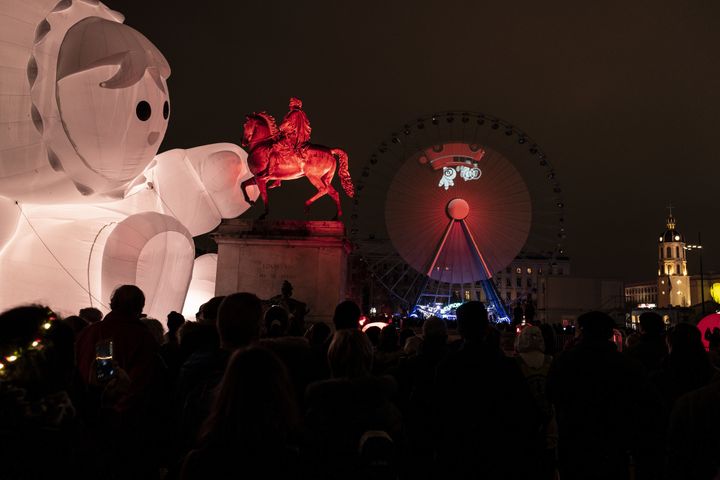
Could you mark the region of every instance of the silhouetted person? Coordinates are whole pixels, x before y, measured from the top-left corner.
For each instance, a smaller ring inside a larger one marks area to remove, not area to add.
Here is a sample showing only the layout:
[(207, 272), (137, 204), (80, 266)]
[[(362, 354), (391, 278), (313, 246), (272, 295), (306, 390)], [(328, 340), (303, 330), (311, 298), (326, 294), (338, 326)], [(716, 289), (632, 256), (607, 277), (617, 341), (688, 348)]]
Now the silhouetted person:
[[(97, 473), (88, 459), (92, 451), (72, 397), (72, 382), (74, 375), (74, 336), (70, 326), (57, 318), (46, 306), (22, 306), (3, 312), (0, 316), (0, 363), (4, 364), (0, 382), (0, 461), (2, 478), (26, 480), (41, 478), (97, 478)], [(14, 354), (12, 363), (6, 358)]]
[(283, 307), (277, 305), (273, 305), (265, 312), (264, 319), (266, 336), (270, 338), (276, 338), (281, 337), (287, 334), (289, 320), (288, 313)]
[(654, 312), (645, 312), (640, 315), (640, 335), (636, 342), (627, 350), (627, 354), (641, 363), (649, 373), (660, 369), (663, 361), (668, 352), (667, 346), (664, 334), (664, 324), (661, 316)]
[(76, 337), (83, 329), (87, 327), (90, 323), (85, 320), (79, 316), (69, 316), (62, 319), (63, 322), (69, 326), (72, 330)]
[(379, 347), (380, 343), (380, 338), (382, 330), (379, 326), (372, 326), (366, 329), (365, 333), (372, 345), (375, 350)]
[(87, 307), (79, 310), (78, 316), (85, 320), (89, 323), (95, 323), (101, 321), (103, 317), (103, 313), (99, 309), (92, 307)]
[(329, 340), (332, 334), (330, 327), (324, 322), (318, 322), (311, 325), (311, 326), (307, 331), (305, 335), (309, 342), (312, 347), (320, 346), (329, 344)]
[(440, 475), (434, 469), (434, 456), (435, 432), (432, 420), (436, 367), (448, 353), (447, 341), (448, 335), (446, 321), (432, 316), (423, 323), (422, 341), (415, 356), (402, 359), (396, 369), (390, 370), (398, 382), (399, 388), (398, 403), (402, 411), (409, 444), (408, 478), (433, 478)]
[(203, 426), (198, 447), (190, 452), (185, 460), (180, 478), (184, 480), (201, 479), (233, 479), (249, 475), (254, 478), (261, 471), (264, 478), (293, 478), (297, 476), (296, 432), (298, 425), (298, 414), (293, 391), (284, 365), (271, 351), (255, 346), (237, 350), (230, 359), (225, 373), (218, 387), (217, 397)]
[(720, 378), (715, 377), (714, 381), (706, 386), (683, 395), (676, 402), (670, 418), (668, 433), (668, 462), (666, 479), (671, 480), (704, 480), (717, 479), (720, 474), (720, 410)]
[(618, 352), (612, 341), (614, 322), (607, 314), (592, 311), (578, 317), (579, 338), (575, 346), (559, 354), (552, 365), (547, 381), (548, 394), (556, 409), (559, 432), (559, 450), (560, 476), (564, 479), (630, 479), (631, 462), (636, 461), (642, 475), (646, 465), (651, 468), (658, 463), (654, 443), (661, 437), (656, 423), (659, 411), (659, 399), (653, 395), (643, 367), (636, 361)]
[(668, 413), (673, 407), (675, 400), (684, 394), (707, 385), (718, 371), (713, 367), (701, 339), (701, 333), (696, 326), (685, 323), (680, 323), (670, 330), (667, 335), (668, 354), (664, 360), (661, 369), (652, 377), (662, 394)]
[(171, 311), (167, 316), (167, 325), (168, 331), (165, 335), (165, 339), (164, 343), (172, 343), (177, 344), (179, 343), (178, 332), (181, 327), (186, 321), (183, 315), (175, 311)]
[(404, 327), (398, 332), (398, 344), (403, 350), (405, 346), (408, 339), (415, 336), (415, 332), (412, 328)]
[(163, 345), (164, 337), (164, 329), (162, 323), (158, 320), (153, 318), (145, 317), (141, 319), (142, 323), (146, 326), (159, 346)]
[(330, 328), (325, 322), (318, 322), (311, 325), (305, 335), (308, 340), (311, 350), (310, 367), (312, 371), (311, 376), (318, 380), (330, 378), (330, 372), (327, 357), (327, 353), (332, 333)]
[(337, 330), (328, 350), (328, 358), (333, 379), (311, 384), (306, 391), (306, 424), (308, 432), (308, 457), (320, 478), (344, 479), (351, 478), (358, 469), (360, 458), (358, 454), (362, 436), (369, 431), (384, 431), (397, 445), (402, 431), (401, 414), (390, 400), (396, 393), (397, 386), (393, 379), (386, 377), (377, 378), (371, 375), (373, 356), (372, 347), (365, 334), (355, 328)]
[(387, 373), (388, 369), (396, 366), (400, 358), (404, 353), (398, 343), (398, 332), (395, 326), (391, 324), (383, 328), (380, 333), (379, 344), (375, 352), (373, 363), (373, 372), (376, 374), (382, 374)]
[[(213, 399), (213, 393), (222, 378), (229, 358), (234, 350), (250, 345), (259, 339), (262, 321), (262, 304), (256, 295), (249, 293), (234, 293), (223, 298), (217, 309), (216, 327), (220, 343), (219, 347), (199, 350), (192, 354), (180, 369), (176, 398), (176, 402), (180, 409), (178, 416), (178, 432), (175, 449), (176, 455), (183, 457), (196, 439), (201, 424), (207, 418)], [(206, 307), (203, 311), (203, 322), (211, 322), (206, 316), (208, 312)]]
[(167, 365), (170, 378), (173, 385), (177, 378), (178, 373), (181, 366), (184, 361), (184, 358), (181, 352), (180, 343), (178, 333), (180, 329), (185, 323), (185, 319), (182, 314), (174, 311), (167, 315), (167, 324), (168, 330), (164, 337), (164, 341), (161, 347), (161, 355)]
[[(460, 306), (456, 311), (458, 328), (464, 343), (459, 350), (451, 353), (438, 365), (436, 386), (435, 417), (439, 431), (437, 439), (439, 470), (448, 478), (528, 478), (534, 466), (529, 462), (519, 462), (517, 458), (534, 457), (535, 438), (540, 428), (540, 419), (528, 387), (515, 361), (504, 356), (503, 352), (495, 345), (488, 344), (489, 325), (487, 312), (482, 302), (472, 301)], [(450, 405), (457, 414), (457, 419), (448, 419), (445, 409)]]
[(417, 355), (418, 352), (423, 342), (422, 338), (418, 336), (411, 336), (406, 340), (402, 349), (404, 357), (411, 357)]
[(187, 361), (192, 354), (199, 353), (202, 355), (207, 352), (218, 350), (220, 342), (217, 327), (217, 316), (218, 308), (226, 296), (217, 296), (200, 306), (196, 316), (196, 322), (187, 322), (183, 324), (182, 329), (179, 333), (180, 339), (180, 352), (183, 362)]
[(82, 380), (88, 384), (91, 390), (97, 389), (95, 373), (96, 344), (112, 340), (113, 360), (117, 367), (127, 374), (129, 384), (110, 405), (102, 403), (94, 426), (97, 434), (102, 434), (106, 440), (101, 446), (110, 457), (109, 467), (122, 476), (131, 474), (139, 479), (157, 475), (162, 434), (167, 433), (157, 413), (167, 407), (166, 370), (159, 354), (160, 345), (140, 318), (145, 302), (144, 293), (135, 285), (122, 285), (113, 292), (110, 302), (110, 311), (103, 320), (90, 325), (79, 334), (76, 345), (78, 368)]
[(251, 293), (235, 293), (225, 297), (218, 310), (217, 325), (221, 347), (226, 350), (232, 350), (246, 346), (257, 340), (260, 336), (262, 317), (262, 305), (257, 296)]
[(538, 438), (538, 471), (536, 475), (538, 479), (553, 479), (556, 468), (555, 462), (557, 442), (557, 425), (553, 408), (547, 396), (546, 391), (547, 378), (553, 358), (545, 353), (545, 341), (540, 327), (530, 326), (523, 329), (515, 340), (516, 360), (532, 394), (537, 408), (541, 415), (542, 427), (541, 434)]
[(96, 356), (96, 343), (105, 340), (113, 340), (113, 359), (128, 375), (131, 381), (131, 386), (126, 396), (117, 402), (115, 409), (121, 412), (134, 408), (144, 409), (147, 391), (165, 374), (159, 359), (159, 344), (140, 318), (145, 302), (144, 294), (136, 285), (124, 285), (117, 288), (111, 297), (110, 306), (111, 310), (102, 321), (91, 324), (77, 336), (77, 361), (82, 381), (90, 383)]
[(708, 352), (711, 362), (715, 368), (720, 368), (720, 328), (715, 327), (711, 332), (708, 328), (705, 333), (705, 338), (708, 342), (709, 346)]
[(309, 311), (305, 303), (292, 298), (293, 292), (293, 285), (288, 281), (284, 279), (281, 289), (281, 294), (273, 297), (269, 300), (270, 306), (278, 306), (282, 308), (286, 311), (288, 319), (284, 335), (301, 336), (305, 328), (305, 316)]
[(556, 336), (555, 331), (552, 326), (546, 323), (542, 323), (539, 327), (542, 333), (545, 345), (545, 352), (547, 355), (554, 356), (557, 350), (556, 343)]
[(333, 317), (333, 322), (336, 330), (347, 329), (358, 329), (361, 312), (360, 308), (356, 303), (351, 300), (345, 300), (337, 305)]

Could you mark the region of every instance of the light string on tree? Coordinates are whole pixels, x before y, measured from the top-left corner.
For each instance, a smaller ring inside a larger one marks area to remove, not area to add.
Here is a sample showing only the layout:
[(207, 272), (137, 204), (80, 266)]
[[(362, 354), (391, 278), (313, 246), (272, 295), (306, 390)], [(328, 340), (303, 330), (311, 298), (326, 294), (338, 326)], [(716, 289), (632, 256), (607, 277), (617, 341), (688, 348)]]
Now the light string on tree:
[(0, 380), (8, 378), (21, 358), (27, 355), (42, 351), (47, 345), (47, 333), (52, 327), (54, 322), (58, 320), (57, 316), (50, 308), (46, 308), (47, 317), (40, 325), (36, 334), (32, 336), (32, 340), (24, 345), (15, 345), (0, 347)]

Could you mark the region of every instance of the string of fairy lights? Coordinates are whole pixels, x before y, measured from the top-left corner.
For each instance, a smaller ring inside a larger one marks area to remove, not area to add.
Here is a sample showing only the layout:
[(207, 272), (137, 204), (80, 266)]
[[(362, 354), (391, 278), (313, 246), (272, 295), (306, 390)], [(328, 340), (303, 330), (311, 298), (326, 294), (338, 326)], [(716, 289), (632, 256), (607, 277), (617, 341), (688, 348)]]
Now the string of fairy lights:
[(8, 378), (23, 357), (41, 352), (48, 344), (47, 333), (58, 319), (57, 315), (50, 309), (47, 308), (47, 317), (40, 325), (36, 334), (32, 336), (32, 340), (23, 345), (10, 345), (4, 346), (3, 351), (0, 351), (0, 380)]

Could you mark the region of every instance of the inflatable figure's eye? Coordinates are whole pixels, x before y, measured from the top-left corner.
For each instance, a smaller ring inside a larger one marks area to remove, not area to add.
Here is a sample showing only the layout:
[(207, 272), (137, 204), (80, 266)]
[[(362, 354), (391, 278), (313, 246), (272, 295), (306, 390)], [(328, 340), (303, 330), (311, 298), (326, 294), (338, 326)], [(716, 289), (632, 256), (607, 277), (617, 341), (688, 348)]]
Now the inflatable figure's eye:
[(138, 118), (142, 121), (147, 121), (150, 117), (152, 112), (150, 104), (146, 101), (143, 100), (138, 103), (136, 109), (136, 114)]
[(167, 120), (169, 116), (169, 105), (168, 101), (165, 101), (163, 107), (163, 118)]

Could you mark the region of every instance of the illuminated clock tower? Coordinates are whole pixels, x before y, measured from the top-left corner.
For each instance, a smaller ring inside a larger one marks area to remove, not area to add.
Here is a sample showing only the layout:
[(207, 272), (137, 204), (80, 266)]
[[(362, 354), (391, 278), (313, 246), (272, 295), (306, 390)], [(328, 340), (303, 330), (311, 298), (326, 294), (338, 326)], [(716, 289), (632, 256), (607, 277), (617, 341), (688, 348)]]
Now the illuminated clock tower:
[(664, 308), (677, 306), (686, 307), (691, 305), (690, 290), (690, 279), (687, 272), (686, 254), (684, 237), (675, 229), (676, 223), (671, 210), (666, 222), (667, 230), (659, 237), (658, 250), (658, 308)]

